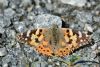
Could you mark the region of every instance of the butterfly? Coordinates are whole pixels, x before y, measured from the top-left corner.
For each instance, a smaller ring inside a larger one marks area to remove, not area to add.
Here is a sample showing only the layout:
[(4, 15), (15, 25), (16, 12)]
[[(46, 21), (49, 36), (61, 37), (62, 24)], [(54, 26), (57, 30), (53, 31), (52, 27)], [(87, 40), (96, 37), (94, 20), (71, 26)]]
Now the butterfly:
[(43, 55), (46, 56), (56, 56), (63, 57), (68, 55), (74, 51), (76, 49), (80, 48), (82, 46), (87, 45), (84, 43), (88, 43), (90, 36), (87, 32), (84, 32), (82, 33), (79, 31), (74, 30), (70, 28), (60, 28), (55, 24), (53, 24), (51, 28), (41, 28), (25, 31), (27, 32), (20, 33), (15, 37), (19, 40), (18, 41), (29, 44), (30, 46), (34, 47), (34, 48), (38, 53)]

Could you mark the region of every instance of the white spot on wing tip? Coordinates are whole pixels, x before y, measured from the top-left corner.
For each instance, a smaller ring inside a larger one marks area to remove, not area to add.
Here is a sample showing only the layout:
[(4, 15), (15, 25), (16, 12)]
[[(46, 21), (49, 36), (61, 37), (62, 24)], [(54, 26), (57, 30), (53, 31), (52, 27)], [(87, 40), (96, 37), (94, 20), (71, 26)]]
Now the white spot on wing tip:
[(28, 40), (26, 37), (25, 40)]
[(86, 34), (86, 37), (88, 37), (90, 36)]
[(79, 38), (83, 37), (82, 36), (82, 33), (79, 31), (78, 30)]
[(23, 34), (24, 33), (19, 34), (22, 36)]
[(88, 37), (90, 36), (86, 33), (88, 32), (84, 32), (85, 36)]
[(83, 42), (82, 38), (80, 41), (81, 42)]

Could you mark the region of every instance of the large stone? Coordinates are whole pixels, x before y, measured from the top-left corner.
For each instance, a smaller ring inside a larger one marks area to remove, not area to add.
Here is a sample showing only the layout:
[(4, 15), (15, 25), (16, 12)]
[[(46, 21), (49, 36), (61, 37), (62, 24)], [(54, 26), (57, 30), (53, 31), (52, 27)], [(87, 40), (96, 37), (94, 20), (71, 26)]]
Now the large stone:
[(62, 26), (62, 22), (60, 17), (48, 14), (44, 14), (36, 16), (34, 25), (36, 29), (37, 28), (44, 28), (42, 27), (47, 28), (48, 28), (52, 26), (52, 24), (57, 24), (60, 28)]

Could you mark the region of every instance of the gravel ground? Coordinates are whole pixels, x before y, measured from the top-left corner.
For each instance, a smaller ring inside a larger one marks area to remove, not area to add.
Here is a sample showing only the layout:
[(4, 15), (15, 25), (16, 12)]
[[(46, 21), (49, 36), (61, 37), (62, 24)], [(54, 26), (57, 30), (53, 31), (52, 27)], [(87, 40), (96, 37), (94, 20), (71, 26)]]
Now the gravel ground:
[[(100, 0), (0, 0), (0, 67), (67, 67), (65, 66), (70, 67), (70, 64), (74, 63), (77, 64), (71, 67), (100, 67), (100, 58), (100, 18)], [(23, 32), (24, 32), (30, 29), (42, 27), (47, 28), (52, 26), (53, 22), (54, 22), (60, 27), (68, 27), (74, 29), (81, 30), (79, 31), (84, 31), (84, 30), (92, 32), (91, 38), (94, 39), (92, 45), (88, 46), (78, 50), (71, 54), (72, 55), (67, 56), (63, 59), (57, 57), (49, 58), (42, 56), (41, 56), (33, 50), (33, 48), (26, 44), (23, 45), (16, 40), (16, 34)], [(92, 61), (90, 62), (84, 62), (86, 61)], [(84, 63), (79, 63), (82, 62)], [(93, 60), (93, 64), (92, 62)], [(82, 61), (83, 60), (85, 61)], [(78, 61), (80, 62), (77, 62)]]

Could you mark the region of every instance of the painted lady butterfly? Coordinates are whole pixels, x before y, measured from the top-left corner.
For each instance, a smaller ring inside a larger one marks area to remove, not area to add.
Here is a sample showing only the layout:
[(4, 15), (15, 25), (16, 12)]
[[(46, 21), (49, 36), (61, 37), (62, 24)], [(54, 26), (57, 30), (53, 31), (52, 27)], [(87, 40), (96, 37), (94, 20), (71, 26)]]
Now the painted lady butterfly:
[(90, 35), (87, 35), (89, 34), (85, 32), (83, 33), (79, 32), (81, 31), (76, 31), (69, 28), (58, 28), (58, 26), (54, 24), (51, 28), (45, 29), (47, 28), (40, 28), (32, 30), (28, 30), (27, 32), (21, 33), (17, 35), (17, 39), (20, 41), (25, 43), (25, 42), (34, 47), (36, 50), (37, 51), (41, 54), (47, 56), (58, 56), (63, 57), (70, 54), (71, 53), (76, 49), (84, 45), (87, 45), (83, 43), (87, 43), (89, 41)]

